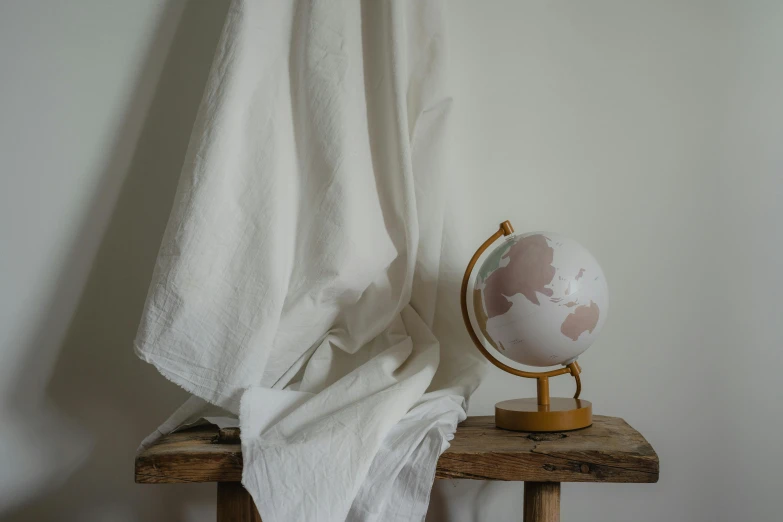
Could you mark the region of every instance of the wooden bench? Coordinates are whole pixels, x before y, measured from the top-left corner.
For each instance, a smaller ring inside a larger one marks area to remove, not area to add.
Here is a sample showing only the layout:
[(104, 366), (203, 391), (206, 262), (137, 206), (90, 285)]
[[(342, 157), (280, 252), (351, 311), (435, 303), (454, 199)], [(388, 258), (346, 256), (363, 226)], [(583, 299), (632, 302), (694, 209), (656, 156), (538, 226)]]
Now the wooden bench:
[[(594, 416), (594, 425), (583, 430), (561, 433), (528, 433), (507, 431), (495, 428), (494, 416), (469, 417), (459, 426), (451, 446), (438, 460), (436, 475), (437, 479), (458, 479), (524, 481), (524, 522), (559, 522), (560, 482), (657, 483), (660, 463), (656, 453), (643, 436), (618, 417)], [(203, 426), (177, 432), (164, 437), (137, 455), (135, 463), (135, 479), (137, 483), (154, 484), (192, 482), (217, 482), (218, 522), (261, 521), (249, 495), (240, 484), (243, 463), (238, 428), (220, 430), (213, 426)]]

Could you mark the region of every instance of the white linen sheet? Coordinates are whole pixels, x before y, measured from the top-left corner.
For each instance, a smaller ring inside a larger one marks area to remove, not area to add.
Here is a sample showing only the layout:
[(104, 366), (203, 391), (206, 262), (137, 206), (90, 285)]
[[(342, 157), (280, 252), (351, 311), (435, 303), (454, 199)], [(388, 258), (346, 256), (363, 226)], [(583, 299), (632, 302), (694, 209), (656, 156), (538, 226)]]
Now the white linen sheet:
[(253, 497), (264, 521), (407, 521), (424, 519), (437, 460), (466, 411), (466, 398), (478, 383), (481, 369), (474, 358), (456, 356), (441, 365), (442, 339), (461, 326), (453, 320), (458, 295), (441, 276), (444, 214), (442, 150), (444, 127), (451, 103), (444, 86), (443, 4), (436, 0), (238, 0), (232, 3), (194, 130), (173, 209), (157, 262), (136, 343), (136, 354), (195, 396), (142, 444), (202, 417), (223, 426), (239, 415), (244, 461), (243, 483)]

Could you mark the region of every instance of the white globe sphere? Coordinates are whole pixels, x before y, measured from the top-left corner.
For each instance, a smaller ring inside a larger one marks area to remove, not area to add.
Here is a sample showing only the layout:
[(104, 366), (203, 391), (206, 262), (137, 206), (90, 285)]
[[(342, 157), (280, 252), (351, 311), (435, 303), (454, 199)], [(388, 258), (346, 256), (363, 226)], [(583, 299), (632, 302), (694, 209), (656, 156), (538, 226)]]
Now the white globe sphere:
[(603, 272), (593, 256), (576, 241), (548, 232), (533, 232), (509, 237), (488, 255), (478, 271), (473, 292), (473, 303), (476, 322), (489, 344), (505, 356), (519, 363), (538, 367), (569, 363), (574, 360), (593, 343), (605, 323), (608, 310), (608, 288)]

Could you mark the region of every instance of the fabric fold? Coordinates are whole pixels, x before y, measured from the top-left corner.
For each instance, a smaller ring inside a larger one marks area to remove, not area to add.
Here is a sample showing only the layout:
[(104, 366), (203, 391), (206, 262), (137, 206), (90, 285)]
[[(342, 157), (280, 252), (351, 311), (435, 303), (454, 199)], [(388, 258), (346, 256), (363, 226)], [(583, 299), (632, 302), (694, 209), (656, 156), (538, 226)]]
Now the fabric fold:
[[(441, 0), (234, 0), (230, 8), (189, 147), (170, 220), (161, 247), (136, 343), (136, 353), (194, 396), (146, 441), (205, 416), (221, 423), (229, 413), (239, 417), (244, 459), (243, 483), (253, 497), (265, 521), (421, 520), (425, 515), (437, 459), (465, 415), (466, 397), (477, 384), (476, 373), (444, 375), (439, 367), (444, 344), (432, 332), (439, 321), (444, 219), (443, 166), (444, 129), (452, 103), (445, 88), (443, 9)], [(472, 362), (451, 357), (447, 368), (467, 368)]]

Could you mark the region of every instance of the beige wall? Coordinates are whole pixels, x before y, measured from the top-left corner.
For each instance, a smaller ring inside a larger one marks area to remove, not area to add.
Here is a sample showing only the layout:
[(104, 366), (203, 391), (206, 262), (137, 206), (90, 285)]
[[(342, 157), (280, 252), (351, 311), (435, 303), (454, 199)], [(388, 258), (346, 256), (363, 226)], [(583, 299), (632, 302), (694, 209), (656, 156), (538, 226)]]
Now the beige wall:
[[(783, 97), (783, 10), (779, 2), (655, 1), (528, 2), (451, 0), (450, 9), (453, 91), (451, 199), (456, 204), (472, 200), (461, 230), (465, 256), (505, 218), (519, 230), (549, 229), (580, 240), (600, 260), (610, 284), (611, 314), (600, 340), (583, 357), (585, 394), (599, 413), (624, 417), (656, 446), (662, 461), (661, 481), (655, 485), (565, 485), (562, 520), (778, 521), (781, 413), (776, 373), (783, 363), (777, 298), (783, 287), (781, 232)], [(182, 399), (183, 394), (134, 357), (130, 348), (190, 130), (227, 1), (141, 0), (0, 1), (0, 408), (0, 517), (12, 520), (212, 520), (214, 509), (211, 486), (135, 486), (130, 465), (136, 444)], [(434, 494), (431, 521), (513, 520), (520, 518), (521, 484), (440, 483)], [(497, 400), (534, 393), (534, 385), (493, 370), (471, 402), (471, 414), (489, 413)], [(571, 382), (552, 381), (554, 393), (569, 394)]]
[(214, 520), (214, 486), (176, 487), (145, 487), (133, 485), (132, 462), (137, 444), (181, 402), (185, 394), (135, 357), (131, 348), (156, 255), (171, 204), (187, 142), (227, 7), (226, 1), (142, 0), (10, 0), (0, 2), (0, 213), (0, 311), (0, 519), (26, 521), (79, 521)]

